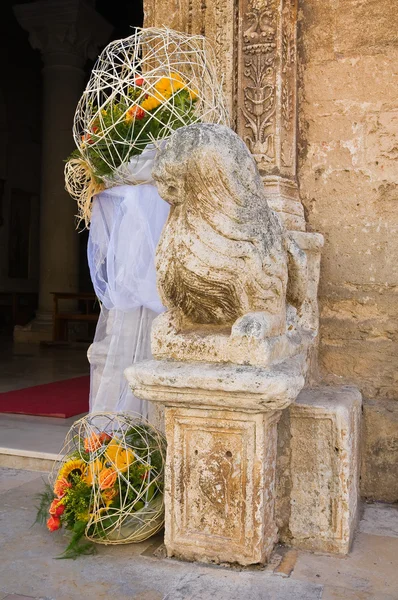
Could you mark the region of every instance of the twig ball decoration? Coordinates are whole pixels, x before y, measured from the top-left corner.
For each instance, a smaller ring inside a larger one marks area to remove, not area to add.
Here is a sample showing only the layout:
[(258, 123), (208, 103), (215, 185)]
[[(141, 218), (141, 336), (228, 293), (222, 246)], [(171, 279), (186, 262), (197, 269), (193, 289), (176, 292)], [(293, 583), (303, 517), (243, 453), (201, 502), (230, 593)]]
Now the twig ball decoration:
[[(102, 544), (122, 544), (140, 542), (148, 538), (161, 529), (164, 523), (164, 512), (163, 491), (166, 444), (164, 436), (142, 417), (133, 413), (92, 413), (74, 423), (66, 437), (60, 460), (55, 466), (50, 476), (50, 484), (57, 492), (57, 486), (67, 486), (65, 499), (66, 511), (70, 509), (74, 500), (71, 490), (85, 487), (89, 496), (88, 509), (84, 509), (81, 519), (86, 522), (85, 537), (94, 542)], [(76, 501), (72, 507), (76, 517)]]
[[(203, 36), (186, 34), (163, 27), (159, 28), (137, 28), (130, 37), (110, 43), (102, 52), (93, 68), (91, 77), (77, 107), (74, 122), (73, 133), (80, 159), (87, 171), (93, 175), (98, 188), (108, 188), (116, 185), (142, 183), (149, 180), (135, 175), (134, 159), (151, 146), (156, 148), (179, 127), (198, 122), (229, 124), (229, 118), (211, 47)], [(73, 172), (66, 172), (66, 187), (72, 196), (84, 203), (73, 181)], [(83, 209), (80, 215), (85, 218)]]

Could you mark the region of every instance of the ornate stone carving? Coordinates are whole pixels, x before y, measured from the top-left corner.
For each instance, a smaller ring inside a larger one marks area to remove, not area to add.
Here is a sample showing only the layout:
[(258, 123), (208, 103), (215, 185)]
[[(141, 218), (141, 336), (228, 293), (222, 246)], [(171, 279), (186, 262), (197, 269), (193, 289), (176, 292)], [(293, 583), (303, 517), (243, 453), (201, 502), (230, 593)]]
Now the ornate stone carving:
[(203, 34), (212, 42), (216, 55), (216, 59), (231, 115), (231, 125), (245, 141), (254, 155), (270, 196), (271, 207), (279, 213), (287, 229), (305, 231), (304, 211), (299, 198), (296, 168), (296, 61), (296, 42), (297, 0), (218, 0), (214, 2), (199, 0), (144, 0), (145, 24), (149, 26), (167, 26), (184, 31)]
[[(156, 319), (153, 328), (152, 350), (155, 356), (182, 359), (188, 350), (192, 360), (205, 360), (265, 366), (278, 359), (299, 353), (309, 341), (308, 335), (297, 329), (300, 308), (307, 296), (307, 257), (286, 230), (275, 212), (268, 207), (264, 185), (252, 156), (241, 139), (227, 127), (213, 124), (197, 124), (178, 131), (159, 154), (152, 173), (160, 194), (172, 207), (157, 250), (158, 288), (163, 304), (170, 310)], [(164, 344), (165, 335), (169, 343)]]
[(241, 24), (239, 34), (239, 85), (240, 95), (239, 104), (241, 117), (238, 113), (238, 131), (256, 158), (260, 171), (263, 175), (274, 174), (295, 178), (296, 174), (295, 156), (296, 102), (296, 23), (297, 15), (296, 0), (240, 0)]
[(298, 309), (303, 303), (307, 288), (306, 257), (286, 231), (277, 215), (268, 207), (263, 183), (252, 157), (239, 137), (227, 127), (213, 124), (200, 124), (180, 129), (159, 154), (152, 172), (160, 194), (172, 207), (169, 219), (164, 229), (157, 253), (158, 288), (163, 302), (169, 309), (177, 309), (189, 327), (193, 324), (232, 327), (232, 335), (261, 339), (282, 335), (286, 333), (286, 299)]
[(277, 34), (277, 15), (275, 7), (275, 0), (249, 0), (241, 2), (240, 12), (242, 20), (239, 43), (241, 47), (240, 65), (240, 83), (239, 87), (241, 96), (240, 107), (244, 120), (238, 119), (238, 131), (255, 157), (260, 169), (265, 172), (276, 163), (275, 147), (276, 125), (276, 110), (277, 106), (276, 95)]

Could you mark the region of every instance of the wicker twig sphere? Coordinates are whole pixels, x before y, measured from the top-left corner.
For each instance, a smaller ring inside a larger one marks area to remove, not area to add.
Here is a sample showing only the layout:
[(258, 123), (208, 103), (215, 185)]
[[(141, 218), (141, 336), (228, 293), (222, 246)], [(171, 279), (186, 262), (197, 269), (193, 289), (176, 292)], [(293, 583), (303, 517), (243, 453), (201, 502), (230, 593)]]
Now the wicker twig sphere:
[[(186, 34), (163, 27), (137, 29), (130, 37), (112, 42), (103, 50), (94, 67), (90, 79), (78, 105), (74, 120), (73, 133), (78, 152), (77, 161), (66, 169), (66, 189), (78, 201), (84, 219), (84, 205), (92, 192), (117, 185), (143, 183), (147, 180), (136, 173), (136, 158), (147, 149), (156, 148), (179, 127), (198, 122), (229, 124), (229, 118), (211, 47), (203, 36)], [(94, 177), (94, 183), (84, 198), (80, 188), (87, 189), (87, 176), (84, 169)]]
[[(105, 544), (121, 544), (143, 541), (158, 531), (164, 524), (163, 484), (166, 447), (165, 437), (140, 416), (129, 413), (93, 413), (74, 423), (66, 437), (61, 460), (56, 464), (50, 477), (50, 483), (55, 490), (59, 484), (69, 491), (84, 487), (89, 495), (89, 508), (81, 518), (86, 521), (85, 536), (93, 542)], [(76, 507), (73, 495), (67, 495), (65, 516), (72, 505), (76, 515)]]

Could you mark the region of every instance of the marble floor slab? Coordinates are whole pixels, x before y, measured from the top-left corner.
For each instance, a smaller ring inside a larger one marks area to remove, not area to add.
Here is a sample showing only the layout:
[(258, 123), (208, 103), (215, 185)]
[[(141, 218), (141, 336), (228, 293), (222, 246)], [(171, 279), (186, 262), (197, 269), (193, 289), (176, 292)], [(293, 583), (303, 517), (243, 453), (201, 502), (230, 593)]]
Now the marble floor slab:
[(66, 419), (53, 418), (49, 417), (39, 417), (20, 415), (0, 414), (0, 454), (22, 455), (28, 457), (47, 459), (55, 459), (60, 451), (67, 432), (71, 426), (79, 417), (79, 415)]

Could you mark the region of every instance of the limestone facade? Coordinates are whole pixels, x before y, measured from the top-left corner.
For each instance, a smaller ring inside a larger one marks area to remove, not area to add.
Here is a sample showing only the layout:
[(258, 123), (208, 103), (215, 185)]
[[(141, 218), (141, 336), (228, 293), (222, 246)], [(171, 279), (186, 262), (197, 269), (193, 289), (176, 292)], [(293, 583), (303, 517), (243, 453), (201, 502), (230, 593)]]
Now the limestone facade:
[[(271, 198), (270, 204), (281, 213), (289, 230), (304, 230), (303, 207), (309, 232), (318, 231), (325, 236), (320, 285), (320, 375), (329, 384), (355, 384), (364, 395), (365, 413), (371, 426), (365, 428), (364, 448), (367, 452), (364, 465), (363, 495), (384, 500), (398, 496), (398, 478), (392, 481), (383, 475), (391, 470), (391, 434), (387, 420), (398, 415), (397, 376), (397, 244), (395, 235), (398, 224), (396, 173), (398, 96), (395, 73), (398, 56), (395, 7), (389, 0), (344, 2), (340, 0), (292, 0), (227, 0), (205, 3), (196, 0), (144, 1), (146, 25), (165, 24), (175, 28), (207, 35), (215, 46), (236, 129), (255, 153)], [(296, 106), (294, 80), (298, 80), (298, 139), (289, 124), (294, 123)], [(377, 460), (369, 449), (376, 446), (380, 449)], [(294, 20), (297, 15), (297, 50)], [(297, 179), (300, 184), (300, 199), (298, 195)]]

